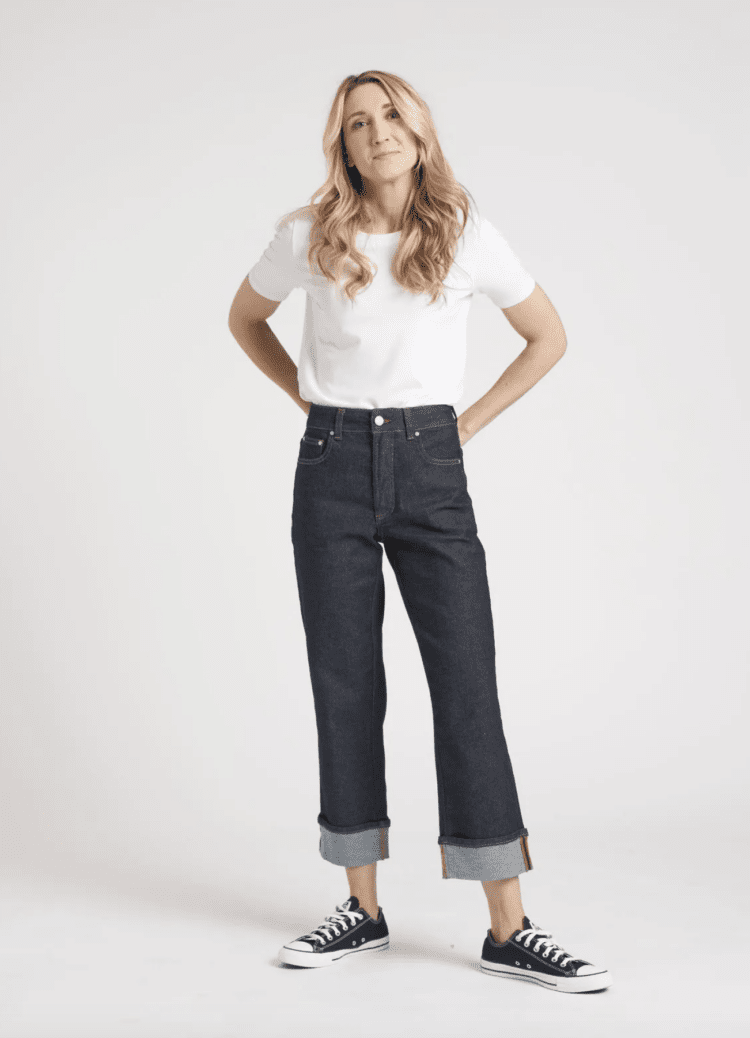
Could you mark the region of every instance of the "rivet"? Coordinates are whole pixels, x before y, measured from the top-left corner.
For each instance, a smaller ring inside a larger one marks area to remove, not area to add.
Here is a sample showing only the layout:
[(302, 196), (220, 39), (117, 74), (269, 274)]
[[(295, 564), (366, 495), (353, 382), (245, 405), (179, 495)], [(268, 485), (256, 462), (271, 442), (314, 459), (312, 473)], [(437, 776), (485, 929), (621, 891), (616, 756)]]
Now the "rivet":
[(417, 436), (421, 435), (420, 434), (419, 431), (416, 431), (415, 434)]

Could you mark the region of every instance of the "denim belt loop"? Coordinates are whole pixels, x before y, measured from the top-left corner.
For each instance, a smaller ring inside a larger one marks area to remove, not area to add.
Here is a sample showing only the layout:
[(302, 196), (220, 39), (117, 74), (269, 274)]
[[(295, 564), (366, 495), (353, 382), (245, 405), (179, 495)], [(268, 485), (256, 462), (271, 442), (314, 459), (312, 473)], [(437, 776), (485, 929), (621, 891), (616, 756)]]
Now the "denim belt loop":
[(342, 433), (344, 413), (345, 409), (343, 408), (337, 408), (334, 426), (334, 439), (338, 440), (342, 440)]
[(411, 408), (403, 408), (404, 425), (406, 430), (406, 439), (410, 440), (414, 439), (414, 433), (417, 427), (417, 422), (413, 415)]

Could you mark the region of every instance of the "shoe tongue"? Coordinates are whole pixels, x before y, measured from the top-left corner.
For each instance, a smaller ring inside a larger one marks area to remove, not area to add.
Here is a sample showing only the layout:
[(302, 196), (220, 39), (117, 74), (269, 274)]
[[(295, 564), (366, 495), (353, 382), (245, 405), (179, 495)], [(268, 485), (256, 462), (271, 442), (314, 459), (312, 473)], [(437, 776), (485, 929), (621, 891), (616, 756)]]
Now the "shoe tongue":
[[(589, 965), (588, 961), (577, 957), (571, 958), (567, 965), (568, 968), (576, 968), (581, 964)], [(528, 917), (524, 915), (523, 922), (524, 929), (541, 929), (541, 928), (532, 924)]]
[[(337, 908), (348, 910), (355, 910), (360, 908), (357, 896), (350, 896), (339, 906)], [(319, 944), (314, 937), (307, 936), (300, 938), (300, 940), (309, 940), (307, 941), (315, 947)]]

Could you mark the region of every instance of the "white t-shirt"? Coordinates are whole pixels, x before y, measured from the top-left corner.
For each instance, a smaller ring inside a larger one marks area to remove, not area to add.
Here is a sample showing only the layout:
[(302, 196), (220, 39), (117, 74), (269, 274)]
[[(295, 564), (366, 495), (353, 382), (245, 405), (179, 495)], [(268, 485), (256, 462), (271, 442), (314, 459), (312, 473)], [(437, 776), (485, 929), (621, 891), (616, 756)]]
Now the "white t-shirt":
[(279, 230), (247, 276), (252, 289), (270, 300), (281, 301), (297, 286), (308, 293), (298, 372), (299, 393), (303, 400), (324, 405), (368, 409), (457, 403), (463, 394), (467, 317), (474, 291), (484, 292), (499, 308), (508, 308), (529, 297), (536, 284), (500, 233), (485, 217), (477, 218), (472, 205), (472, 214), (458, 243), (453, 264), (444, 282), (445, 296), (432, 303), (429, 291), (415, 296), (395, 282), (389, 269), (402, 232), (379, 234), (357, 233), (357, 246), (378, 267), (371, 284), (349, 301), (338, 286), (310, 270), (307, 255), (312, 218), (304, 215)]

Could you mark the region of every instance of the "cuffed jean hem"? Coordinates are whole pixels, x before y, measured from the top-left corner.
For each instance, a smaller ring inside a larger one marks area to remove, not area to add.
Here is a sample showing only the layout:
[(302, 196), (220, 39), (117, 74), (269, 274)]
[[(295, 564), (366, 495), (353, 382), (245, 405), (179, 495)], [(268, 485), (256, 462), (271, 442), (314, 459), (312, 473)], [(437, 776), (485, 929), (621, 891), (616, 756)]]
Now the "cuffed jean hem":
[(487, 840), (468, 840), (457, 838), (439, 837), (438, 842), (440, 846), (442, 864), (442, 877), (472, 880), (498, 880), (516, 876), (533, 868), (528, 849), (527, 829), (502, 842)]
[(329, 828), (319, 820), (320, 834), (320, 853), (325, 860), (337, 865), (348, 867), (365, 865), (389, 858), (389, 842), (388, 838), (390, 823), (389, 819), (382, 819), (363, 826)]

